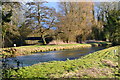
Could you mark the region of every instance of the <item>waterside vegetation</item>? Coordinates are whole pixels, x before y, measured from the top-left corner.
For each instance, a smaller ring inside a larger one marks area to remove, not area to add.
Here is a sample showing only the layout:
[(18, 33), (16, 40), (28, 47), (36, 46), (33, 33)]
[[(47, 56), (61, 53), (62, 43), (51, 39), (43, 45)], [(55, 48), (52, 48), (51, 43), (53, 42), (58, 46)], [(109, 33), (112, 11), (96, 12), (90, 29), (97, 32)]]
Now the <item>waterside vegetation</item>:
[(120, 75), (119, 70), (118, 60), (120, 51), (120, 46), (117, 46), (109, 48), (99, 51), (95, 52), (85, 56), (81, 57), (80, 59), (70, 60), (69, 59), (65, 61), (54, 61), (36, 64), (34, 65), (21, 68), (18, 70), (17, 71), (13, 70), (8, 70), (9, 73), (10, 71), (9, 75), (6, 76), (9, 78), (120, 78), (119, 75)]
[(66, 44), (52, 45), (37, 45), (27, 46), (13, 47), (9, 48), (5, 48), (1, 49), (4, 51), (2, 52), (1, 50), (2, 53), (1, 54), (10, 56), (11, 57), (20, 56), (24, 55), (28, 55), (32, 54), (36, 52), (42, 52), (51, 51), (55, 51), (67, 49), (70, 49), (83, 48), (95, 46), (108, 46), (113, 45), (109, 42), (92, 42), (94, 43), (84, 44), (86, 43), (82, 44)]

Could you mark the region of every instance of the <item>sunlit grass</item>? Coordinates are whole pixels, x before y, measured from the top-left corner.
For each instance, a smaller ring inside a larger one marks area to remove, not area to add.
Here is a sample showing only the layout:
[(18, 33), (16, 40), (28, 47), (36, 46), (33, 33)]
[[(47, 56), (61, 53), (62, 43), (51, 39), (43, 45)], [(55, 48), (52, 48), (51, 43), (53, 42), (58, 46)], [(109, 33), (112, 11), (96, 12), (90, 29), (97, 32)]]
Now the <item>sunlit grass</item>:
[[(91, 43), (87, 44), (83, 43), (85, 44), (77, 44), (79, 43), (75, 44), (66, 44), (52, 45), (35, 45), (25, 46), (13, 47), (7, 48), (3, 48), (3, 50), (9, 50), (11, 48), (15, 48), (17, 50), (14, 55), (15, 56), (27, 55), (32, 54), (35, 52), (39, 52), (54, 51), (59, 50), (72, 49), (85, 48), (95, 46), (102, 46), (106, 45), (104, 46), (108, 45), (108, 47), (110, 43), (108, 42), (96, 42), (98, 43), (94, 42), (96, 43)], [(3, 55), (5, 53), (11, 54), (12, 53), (4, 52), (3, 51)]]
[[(28, 67), (20, 68), (17, 72), (13, 70), (10, 71), (10, 75), (8, 75), (12, 77), (29, 78), (33, 78), (37, 77), (44, 78), (61, 78), (59, 77), (69, 78), (67, 77), (74, 78), (78, 77), (85, 78), (110, 78), (119, 77), (115, 75), (117, 74), (118, 75), (120, 74), (116, 71), (118, 71), (118, 66), (117, 68), (118, 63), (118, 59), (117, 54), (118, 56), (118, 51), (120, 48), (120, 46), (115, 46), (117, 47), (113, 47), (99, 51), (92, 53), (83, 57), (79, 59), (71, 60), (68, 59), (67, 61), (54, 61), (42, 63), (33, 65)], [(89, 73), (93, 70), (94, 70), (93, 74)], [(116, 50), (116, 53), (114, 53), (114, 50)], [(113, 67), (111, 66), (115, 66)], [(105, 62), (106, 61), (108, 62)], [(116, 69), (115, 67), (116, 66)]]
[[(16, 56), (25, 55), (33, 54), (35, 52), (40, 52), (53, 51), (60, 50), (69, 49), (82, 48), (91, 47), (91, 44), (62, 44), (60, 45), (40, 45), (26, 46), (14, 47), (12, 47), (16, 49), (16, 51), (14, 55)], [(12, 50), (10, 48), (6, 48), (3, 50)], [(2, 54), (6, 53), (8, 52), (5, 52)], [(10, 52), (9, 54), (11, 54)]]

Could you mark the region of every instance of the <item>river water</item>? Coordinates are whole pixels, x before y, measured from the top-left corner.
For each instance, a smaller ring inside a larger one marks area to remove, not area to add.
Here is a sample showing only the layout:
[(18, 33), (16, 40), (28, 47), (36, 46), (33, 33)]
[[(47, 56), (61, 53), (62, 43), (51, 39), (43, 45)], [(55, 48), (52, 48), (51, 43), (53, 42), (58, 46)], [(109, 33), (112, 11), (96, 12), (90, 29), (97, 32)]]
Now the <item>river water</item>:
[(12, 66), (16, 67), (17, 65), (15, 61), (13, 60), (17, 60), (20, 61), (20, 65), (18, 66), (24, 66), (22, 67), (27, 66), (31, 66), (31, 65), (43, 62), (54, 61), (64, 61), (68, 59), (70, 60), (75, 59), (81, 58), (80, 57), (91, 53), (96, 51), (104, 49), (106, 47), (91, 47), (89, 48), (81, 48), (77, 49), (65, 50), (56, 51), (42, 52), (38, 52), (31, 55), (22, 56), (18, 56), (14, 58), (8, 58), (8, 62), (7, 63)]

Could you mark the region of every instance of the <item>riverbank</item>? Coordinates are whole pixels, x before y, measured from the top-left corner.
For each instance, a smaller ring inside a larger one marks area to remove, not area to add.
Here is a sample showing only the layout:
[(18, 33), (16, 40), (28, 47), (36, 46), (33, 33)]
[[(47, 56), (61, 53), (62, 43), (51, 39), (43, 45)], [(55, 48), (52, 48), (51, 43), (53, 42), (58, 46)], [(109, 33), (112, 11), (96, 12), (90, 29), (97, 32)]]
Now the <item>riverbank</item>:
[(8, 48), (4, 48), (5, 52), (4, 50), (3, 54), (8, 55), (20, 56), (25, 55), (33, 54), (35, 52), (41, 52), (52, 51), (61, 50), (70, 49), (83, 48), (90, 47), (93, 45), (89, 44), (64, 44), (60, 45), (40, 45), (26, 46), (16, 47)]
[(111, 46), (113, 44), (110, 42), (102, 41), (90, 40), (88, 41), (87, 41), (84, 43), (91, 44), (93, 46)]
[(25, 46), (15, 47), (7, 48), (3, 48), (4, 51), (0, 51), (2, 52), (0, 54), (9, 55), (14, 57), (17, 56), (29, 55), (34, 53), (35, 52), (41, 52), (52, 51), (61, 50), (70, 49), (83, 48), (95, 46), (106, 46), (106, 45), (110, 46), (111, 43), (107, 42), (90, 42), (86, 44), (85, 43), (83, 44), (66, 44), (52, 45), (39, 45)]
[(44, 63), (36, 64), (31, 66), (20, 68), (18, 71), (10, 70), (10, 75), (9, 73), (8, 77), (12, 78), (120, 78), (120, 77), (119, 77), (120, 73), (119, 74), (120, 71), (118, 71), (120, 67), (118, 64), (118, 57), (119, 57), (118, 53), (120, 53), (120, 46), (117, 46), (113, 47), (99, 51), (92, 53), (83, 57), (79, 59), (71, 60), (68, 59), (67, 61), (53, 61)]

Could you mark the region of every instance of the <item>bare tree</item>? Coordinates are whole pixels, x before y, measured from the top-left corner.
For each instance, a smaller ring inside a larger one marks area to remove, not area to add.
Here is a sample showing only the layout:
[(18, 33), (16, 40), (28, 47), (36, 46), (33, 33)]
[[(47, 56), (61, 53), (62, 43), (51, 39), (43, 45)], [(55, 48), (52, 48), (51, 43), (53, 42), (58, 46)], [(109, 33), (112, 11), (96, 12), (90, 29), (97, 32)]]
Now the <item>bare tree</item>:
[(26, 12), (26, 16), (27, 20), (26, 21), (26, 25), (31, 26), (31, 27), (33, 30), (33, 32), (38, 32), (40, 34), (43, 41), (43, 44), (46, 44), (45, 36), (47, 35), (47, 31), (51, 29), (51, 28), (56, 26), (55, 25), (54, 23), (56, 19), (55, 14), (55, 9), (54, 8), (50, 8), (44, 5), (42, 5), (46, 2), (31, 2), (27, 3), (28, 7), (28, 11)]
[(60, 5), (61, 11), (61, 15), (59, 19), (60, 23), (59, 21), (59, 29), (62, 30), (64, 35), (65, 35), (64, 38), (66, 35), (66, 40), (67, 42), (72, 41), (76, 41), (76, 36), (81, 35), (82, 40), (85, 40), (87, 37), (90, 32), (91, 34), (91, 29), (93, 18), (93, 3), (91, 2), (92, 3), (82, 2), (61, 2)]

